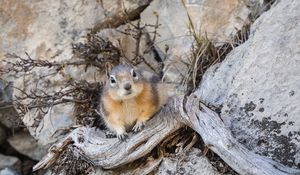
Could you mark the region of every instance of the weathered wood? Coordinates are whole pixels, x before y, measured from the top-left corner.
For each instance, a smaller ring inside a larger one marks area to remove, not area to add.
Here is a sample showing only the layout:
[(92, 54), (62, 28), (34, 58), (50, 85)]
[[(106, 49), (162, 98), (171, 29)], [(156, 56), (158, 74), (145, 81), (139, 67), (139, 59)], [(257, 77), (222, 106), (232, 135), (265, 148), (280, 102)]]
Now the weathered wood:
[[(170, 107), (174, 105), (168, 105), (161, 110), (155, 117), (148, 121), (146, 127), (140, 132), (136, 134), (130, 134), (129, 139), (125, 142), (120, 141), (116, 138), (106, 138), (104, 132), (100, 130), (96, 130), (95, 128), (80, 127), (72, 131), (70, 135), (65, 138), (70, 139), (74, 142), (73, 145), (82, 150), (83, 155), (85, 155), (95, 166), (99, 166), (105, 169), (115, 168), (135, 160), (142, 157), (151, 151), (152, 149), (169, 135), (184, 126), (182, 123), (177, 120), (179, 113), (175, 111)], [(46, 168), (53, 164), (53, 159), (56, 159), (61, 152), (55, 151), (50, 151), (38, 164), (33, 167), (34, 172), (35, 171), (42, 168)], [(64, 139), (53, 147), (57, 150), (62, 147)]]
[[(94, 165), (109, 169), (118, 167), (142, 157), (148, 153), (159, 143), (166, 137), (185, 125), (189, 126), (199, 133), (206, 144), (209, 145), (210, 149), (216, 153), (231, 167), (236, 171), (241, 174), (273, 175), (300, 174), (300, 170), (292, 169), (270, 159), (256, 154), (248, 150), (235, 139), (219, 117), (217, 113), (206, 107), (195, 94), (186, 98), (182, 97), (176, 97), (162, 110), (152, 119), (148, 122), (146, 128), (137, 134), (130, 135), (128, 142), (121, 142), (116, 139), (107, 139), (102, 131), (97, 130), (90, 128), (81, 127), (76, 129), (64, 140), (57, 144), (59, 148), (66, 139), (70, 139), (74, 141), (73, 145), (77, 147)], [(50, 166), (59, 152), (55, 151), (50, 151), (34, 168), (34, 170)]]

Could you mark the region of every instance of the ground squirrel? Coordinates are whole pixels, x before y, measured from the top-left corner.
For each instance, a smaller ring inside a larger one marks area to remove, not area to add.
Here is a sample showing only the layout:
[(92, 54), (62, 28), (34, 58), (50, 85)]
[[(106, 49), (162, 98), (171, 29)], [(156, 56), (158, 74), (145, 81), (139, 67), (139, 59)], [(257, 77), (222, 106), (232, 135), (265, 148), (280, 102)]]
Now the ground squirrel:
[(106, 84), (101, 96), (101, 109), (104, 120), (108, 129), (115, 133), (120, 140), (124, 140), (127, 135), (127, 131), (132, 128), (132, 131), (136, 132), (140, 131), (143, 127), (146, 121), (150, 119), (160, 108), (160, 107), (166, 103), (168, 99), (167, 90), (164, 86), (163, 83), (159, 83), (153, 76), (149, 76), (149, 72), (140, 70), (126, 65), (119, 65), (114, 67), (108, 75), (108, 79), (106, 82)]

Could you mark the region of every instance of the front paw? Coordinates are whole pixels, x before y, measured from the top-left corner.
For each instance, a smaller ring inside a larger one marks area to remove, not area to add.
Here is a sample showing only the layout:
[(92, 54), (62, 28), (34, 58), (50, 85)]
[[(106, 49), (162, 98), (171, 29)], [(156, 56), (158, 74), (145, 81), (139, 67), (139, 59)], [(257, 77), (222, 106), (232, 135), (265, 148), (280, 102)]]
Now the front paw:
[(132, 129), (133, 132), (136, 133), (142, 130), (145, 125), (145, 122), (143, 121), (137, 121), (135, 125)]
[(128, 137), (128, 134), (126, 133), (122, 133), (124, 134), (117, 134), (117, 138), (121, 141), (126, 141)]
[(105, 134), (106, 138), (116, 138), (117, 137), (116, 134), (110, 131), (106, 131)]

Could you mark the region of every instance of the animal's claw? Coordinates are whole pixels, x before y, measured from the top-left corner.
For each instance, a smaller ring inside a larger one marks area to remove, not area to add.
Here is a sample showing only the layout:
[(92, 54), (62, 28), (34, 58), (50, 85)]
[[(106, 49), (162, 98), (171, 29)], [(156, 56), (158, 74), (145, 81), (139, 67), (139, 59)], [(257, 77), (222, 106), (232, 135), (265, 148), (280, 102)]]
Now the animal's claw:
[(113, 138), (117, 137), (116, 134), (110, 131), (106, 131), (105, 134), (106, 138)]
[(121, 141), (126, 141), (128, 137), (128, 134), (126, 133), (122, 134), (117, 134), (117, 138)]
[(137, 121), (135, 125), (132, 129), (134, 133), (136, 133), (140, 131), (144, 128), (145, 124), (145, 122), (141, 121)]

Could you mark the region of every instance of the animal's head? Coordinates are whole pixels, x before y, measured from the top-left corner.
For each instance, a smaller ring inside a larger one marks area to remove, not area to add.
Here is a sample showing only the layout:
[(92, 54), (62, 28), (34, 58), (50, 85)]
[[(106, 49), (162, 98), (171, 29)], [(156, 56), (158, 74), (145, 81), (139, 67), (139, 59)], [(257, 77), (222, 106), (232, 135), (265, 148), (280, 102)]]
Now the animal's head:
[(143, 84), (144, 80), (142, 76), (138, 71), (133, 68), (129, 66), (123, 65), (118, 65), (112, 69), (108, 76), (107, 84), (108, 88), (108, 92), (111, 97), (115, 100), (125, 100), (133, 98), (137, 96), (142, 92), (143, 88)]

